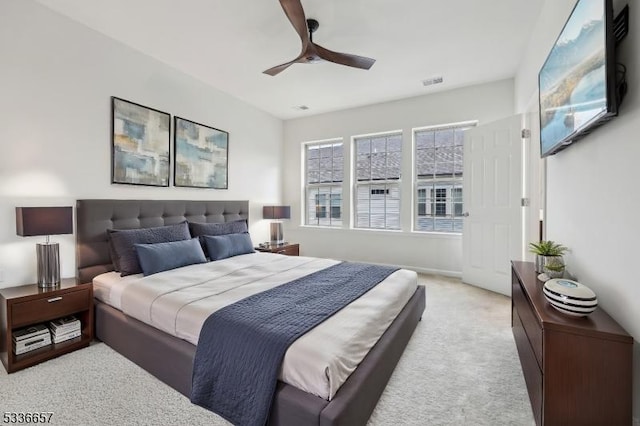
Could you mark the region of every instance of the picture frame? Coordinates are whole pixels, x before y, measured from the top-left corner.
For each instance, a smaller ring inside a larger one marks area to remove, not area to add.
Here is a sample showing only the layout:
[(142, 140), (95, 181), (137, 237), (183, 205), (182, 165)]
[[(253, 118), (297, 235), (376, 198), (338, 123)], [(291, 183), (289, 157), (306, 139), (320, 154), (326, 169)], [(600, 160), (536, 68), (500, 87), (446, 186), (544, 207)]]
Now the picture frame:
[(168, 187), (170, 179), (170, 150), (171, 118), (170, 114), (116, 97), (112, 97), (111, 148), (112, 165), (111, 170), (111, 183), (149, 186)]
[(174, 187), (184, 187), (218, 189), (228, 189), (228, 161), (229, 133), (219, 129), (179, 117), (174, 116)]

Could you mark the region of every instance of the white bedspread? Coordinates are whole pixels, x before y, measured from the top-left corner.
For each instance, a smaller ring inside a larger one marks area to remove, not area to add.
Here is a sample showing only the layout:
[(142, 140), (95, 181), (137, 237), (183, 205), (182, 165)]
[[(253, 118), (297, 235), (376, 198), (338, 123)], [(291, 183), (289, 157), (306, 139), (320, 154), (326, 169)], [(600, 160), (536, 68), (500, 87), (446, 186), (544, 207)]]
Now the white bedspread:
[[(135, 318), (175, 336), (196, 344), (203, 323), (212, 312), (246, 297), (338, 263), (334, 260), (287, 256), (265, 253), (255, 253), (176, 269), (145, 277), (138, 275), (123, 277), (113, 271), (94, 278), (94, 293), (97, 298)], [(413, 271), (399, 270), (361, 297), (294, 342), (286, 352), (280, 376), (281, 380), (302, 390), (330, 400), (409, 300), (417, 287), (417, 275)]]

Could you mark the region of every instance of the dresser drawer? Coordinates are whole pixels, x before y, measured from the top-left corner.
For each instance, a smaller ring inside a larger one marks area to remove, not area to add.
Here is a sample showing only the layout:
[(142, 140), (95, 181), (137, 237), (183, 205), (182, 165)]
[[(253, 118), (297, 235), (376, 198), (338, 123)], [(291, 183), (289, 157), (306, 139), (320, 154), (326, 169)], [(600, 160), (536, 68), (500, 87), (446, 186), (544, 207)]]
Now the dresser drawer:
[(513, 333), (521, 363), (522, 368), (535, 420), (537, 425), (542, 425), (543, 385), (543, 375), (535, 356), (517, 310), (514, 305), (512, 313), (513, 323), (512, 327)]
[(87, 288), (61, 294), (53, 294), (37, 299), (13, 304), (11, 316), (12, 320), (12, 326), (16, 328), (25, 325), (50, 320), (68, 315), (88, 309), (90, 305), (90, 292)]
[(539, 367), (541, 370), (543, 367), (543, 357), (542, 353), (543, 337), (543, 332), (541, 326), (534, 313), (531, 305), (528, 299), (524, 293), (520, 283), (516, 280), (512, 286), (512, 297), (514, 306), (517, 311), (523, 327), (529, 340), (532, 349)]

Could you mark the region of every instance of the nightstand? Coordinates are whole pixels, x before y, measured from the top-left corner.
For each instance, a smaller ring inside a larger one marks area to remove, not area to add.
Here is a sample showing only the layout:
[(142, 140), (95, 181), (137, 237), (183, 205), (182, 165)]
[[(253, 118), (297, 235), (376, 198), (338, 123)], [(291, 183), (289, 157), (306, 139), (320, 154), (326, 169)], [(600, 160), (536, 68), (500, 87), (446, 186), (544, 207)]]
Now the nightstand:
[[(76, 284), (76, 278), (63, 279), (60, 285), (53, 288), (40, 288), (35, 284), (0, 289), (0, 358), (8, 373), (14, 372), (72, 351), (89, 346), (93, 336), (93, 293), (92, 284)], [(19, 355), (14, 354), (12, 336), (15, 331), (28, 326), (42, 323), (48, 326), (48, 321), (74, 314), (81, 322), (81, 336), (59, 343), (50, 345)]]
[(299, 244), (295, 243), (289, 243), (285, 242), (284, 244), (261, 246), (255, 247), (255, 250), (261, 252), (267, 252), (271, 253), (282, 254), (292, 256), (299, 256)]

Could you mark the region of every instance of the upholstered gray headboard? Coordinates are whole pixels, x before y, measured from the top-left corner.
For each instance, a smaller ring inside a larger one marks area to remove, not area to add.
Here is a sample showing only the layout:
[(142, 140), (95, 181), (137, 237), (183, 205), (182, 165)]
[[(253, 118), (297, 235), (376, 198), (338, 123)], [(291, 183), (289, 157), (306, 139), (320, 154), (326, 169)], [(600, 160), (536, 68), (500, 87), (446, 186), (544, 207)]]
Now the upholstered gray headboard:
[(77, 220), (76, 237), (77, 277), (81, 282), (90, 282), (96, 275), (114, 270), (110, 256), (107, 229), (128, 229), (152, 227), (178, 223), (184, 221), (207, 223), (219, 223), (248, 218), (248, 201), (203, 201), (181, 200), (124, 200), (102, 199), (76, 200), (76, 216)]

